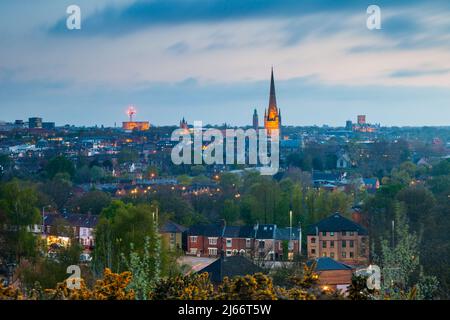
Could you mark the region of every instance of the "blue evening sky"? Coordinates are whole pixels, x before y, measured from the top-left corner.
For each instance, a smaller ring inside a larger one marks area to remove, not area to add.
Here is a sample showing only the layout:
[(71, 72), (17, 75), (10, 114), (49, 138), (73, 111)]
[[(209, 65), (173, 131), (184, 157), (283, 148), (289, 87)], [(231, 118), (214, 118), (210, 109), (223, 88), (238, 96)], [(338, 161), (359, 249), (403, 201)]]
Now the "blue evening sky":
[[(156, 125), (177, 124), (183, 115), (190, 124), (195, 120), (213, 124), (247, 125), (251, 123), (254, 107), (261, 116), (268, 103), (270, 68), (274, 67), (278, 102), (285, 125), (344, 125), (347, 119), (355, 120), (357, 114), (367, 114), (369, 122), (385, 125), (450, 125), (450, 2), (444, 0), (420, 1), (414, 0), (378, 1), (344, 0), (42, 0), (33, 1), (5, 0), (0, 2), (0, 120), (9, 121), (37, 116), (58, 124), (95, 125), (113, 126), (126, 119), (125, 110), (128, 105), (134, 105), (138, 111), (137, 120), (147, 120)], [(66, 7), (77, 4), (82, 11), (82, 30), (69, 31), (66, 27)], [(382, 30), (371, 30), (366, 28), (367, 6), (375, 4), (381, 8)]]

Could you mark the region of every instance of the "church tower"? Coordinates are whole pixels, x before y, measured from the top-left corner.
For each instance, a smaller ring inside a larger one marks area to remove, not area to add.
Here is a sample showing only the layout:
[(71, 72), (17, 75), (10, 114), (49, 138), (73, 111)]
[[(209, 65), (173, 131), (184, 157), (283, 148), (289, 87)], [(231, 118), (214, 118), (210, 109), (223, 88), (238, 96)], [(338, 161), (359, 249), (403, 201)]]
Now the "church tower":
[(276, 99), (275, 87), (274, 78), (273, 68), (272, 67), (271, 77), (270, 92), (269, 105), (267, 110), (265, 110), (264, 122), (264, 126), (267, 131), (268, 135), (271, 135), (272, 130), (281, 129), (281, 116), (278, 109)]
[(259, 123), (257, 111), (258, 110), (254, 109), (253, 120), (253, 129), (258, 130), (259, 126)]

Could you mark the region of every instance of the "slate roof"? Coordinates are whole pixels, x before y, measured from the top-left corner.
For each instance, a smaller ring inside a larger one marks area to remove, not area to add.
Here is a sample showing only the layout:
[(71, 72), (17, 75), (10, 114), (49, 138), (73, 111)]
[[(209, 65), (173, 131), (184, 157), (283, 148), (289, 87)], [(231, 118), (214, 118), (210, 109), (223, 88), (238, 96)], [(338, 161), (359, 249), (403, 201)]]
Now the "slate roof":
[(318, 223), (311, 226), (308, 229), (307, 235), (315, 235), (316, 231), (321, 232), (356, 232), (360, 235), (367, 235), (368, 233), (366, 229), (360, 225), (344, 217), (340, 213), (336, 213), (331, 216), (320, 221)]
[(193, 235), (211, 237), (222, 237), (224, 232), (224, 226), (223, 226), (219, 224), (211, 224), (207, 225), (195, 225), (190, 227), (188, 231), (188, 235)]
[(263, 269), (262, 269), (256, 265), (250, 260), (243, 256), (237, 255), (235, 256), (225, 257), (221, 257), (211, 264), (197, 272), (199, 274), (205, 273), (209, 273), (210, 278), (211, 282), (218, 284), (222, 282), (224, 277), (232, 278), (238, 276), (252, 275), (256, 273), (263, 272)]
[(354, 269), (350, 266), (339, 262), (332, 259), (333, 258), (325, 257), (321, 257), (323, 258), (319, 258), (312, 260), (308, 261), (306, 265), (311, 266), (313, 262), (317, 263), (315, 270), (316, 271), (318, 272), (323, 271), (327, 271), (346, 270), (350, 270)]
[(254, 227), (250, 226), (227, 226), (225, 227), (224, 236), (226, 238), (253, 238), (255, 234), (255, 232)]
[(175, 223), (171, 221), (167, 221), (160, 229), (160, 232), (165, 233), (182, 233), (189, 229), (181, 225)]
[(45, 225), (52, 225), (56, 224), (57, 219), (63, 219), (70, 225), (74, 227), (95, 228), (98, 222), (99, 216), (95, 215), (83, 214), (75, 214), (71, 213), (69, 214), (47, 214), (44, 219)]
[(299, 238), (299, 229), (297, 228), (292, 228), (292, 234), (290, 234), (290, 228), (277, 228), (276, 231), (276, 239), (279, 240), (298, 240)]
[(342, 180), (342, 175), (338, 173), (330, 173), (324, 172), (314, 171), (312, 176), (312, 180), (315, 181), (319, 181), (336, 182)]
[(256, 235), (256, 239), (275, 239), (276, 233), (276, 225), (272, 224), (266, 224), (264, 225), (259, 225), (257, 231)]

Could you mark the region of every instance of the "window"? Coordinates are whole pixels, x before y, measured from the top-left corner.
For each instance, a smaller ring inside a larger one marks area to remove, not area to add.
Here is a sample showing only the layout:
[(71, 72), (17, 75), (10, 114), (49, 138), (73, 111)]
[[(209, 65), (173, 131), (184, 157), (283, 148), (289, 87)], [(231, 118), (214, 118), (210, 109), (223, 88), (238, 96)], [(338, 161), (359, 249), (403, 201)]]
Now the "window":
[(322, 248), (327, 248), (327, 242), (326, 241), (322, 241)]
[(354, 248), (354, 241), (352, 240), (348, 242), (350, 242), (349, 245), (350, 243), (350, 248)]
[(231, 238), (227, 238), (226, 241), (226, 246), (228, 247), (232, 247), (232, 239)]
[(346, 248), (347, 246), (346, 240), (342, 240), (342, 248)]
[(334, 237), (335, 233), (334, 232), (330, 232), (330, 236), (333, 237)]
[(226, 254), (227, 256), (231, 256), (232, 254), (232, 250), (226, 250)]
[(190, 252), (192, 255), (196, 255), (197, 253), (197, 248), (192, 248), (191, 247)]
[(251, 239), (246, 239), (246, 248), (251, 248)]
[(316, 243), (316, 238), (312, 237), (314, 238), (311, 238), (311, 243), (314, 244)]
[(217, 238), (208, 238), (209, 245), (217, 245)]
[(316, 250), (315, 249), (311, 249), (311, 254), (314, 255), (316, 254)]
[(354, 258), (354, 252), (350, 252), (350, 254), (349, 252), (350, 258)]
[(356, 234), (354, 232), (350, 232), (350, 236), (354, 236)]
[(208, 254), (211, 256), (217, 256), (217, 248), (208, 248)]
[(323, 237), (327, 236), (327, 232), (323, 231), (325, 232), (322, 232), (322, 236), (325, 236)]
[(330, 252), (330, 256), (333, 260), (335, 257), (335, 255), (333, 251), (331, 254)]
[(327, 253), (325, 251), (322, 255), (323, 257), (327, 257)]
[(191, 236), (190, 239), (191, 243), (197, 243), (197, 238), (199, 237), (195, 236)]
[(342, 258), (346, 258), (347, 257), (346, 252), (342, 252)]
[(347, 234), (347, 232), (343, 231), (342, 234), (342, 236), (346, 236)]
[(334, 248), (335, 246), (335, 242), (334, 241), (330, 241), (330, 248)]
[(265, 245), (265, 241), (264, 240), (260, 240), (259, 243), (259, 247), (260, 249), (264, 249)]

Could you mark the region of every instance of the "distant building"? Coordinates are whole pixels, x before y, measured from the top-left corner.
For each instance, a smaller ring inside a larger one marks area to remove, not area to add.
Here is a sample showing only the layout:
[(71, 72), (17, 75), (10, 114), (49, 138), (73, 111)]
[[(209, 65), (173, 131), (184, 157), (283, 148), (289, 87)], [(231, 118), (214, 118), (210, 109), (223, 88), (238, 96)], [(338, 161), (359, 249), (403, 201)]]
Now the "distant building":
[(344, 217), (337, 213), (325, 219), (310, 227), (307, 233), (307, 244), (308, 258), (313, 259), (323, 257), (328, 257), (347, 264), (356, 265), (364, 265), (368, 263), (369, 257), (369, 239), (367, 230), (360, 225)]
[(366, 115), (358, 115), (357, 120), (357, 124), (360, 126), (362, 126), (366, 124)]
[(129, 121), (123, 122), (122, 125), (123, 130), (128, 131), (135, 131), (133, 130), (140, 131), (146, 131), (150, 129), (150, 123), (147, 121), (134, 121), (133, 117), (137, 114), (136, 110), (133, 106), (129, 106), (127, 110), (127, 113), (129, 117)]
[(357, 123), (353, 125), (353, 131), (357, 132), (368, 133), (372, 133), (376, 132), (379, 128), (380, 126), (379, 124), (377, 125), (368, 124), (366, 120), (366, 115), (358, 115), (357, 119)]
[(272, 67), (271, 79), (270, 92), (269, 105), (267, 110), (265, 110), (264, 121), (264, 126), (267, 131), (268, 135), (271, 135), (272, 130), (281, 130), (281, 110), (278, 109), (277, 105), (275, 89), (273, 69)]
[(189, 129), (188, 124), (184, 117), (183, 118), (180, 122), (180, 129), (188, 130)]
[(123, 122), (122, 127), (123, 130), (130, 131), (136, 130), (139, 131), (148, 131), (150, 128), (150, 123), (147, 121), (140, 122), (134, 121), (126, 121), (128, 122)]
[(42, 128), (48, 130), (54, 130), (56, 125), (55, 124), (54, 122), (43, 122), (42, 124)]
[(350, 120), (349, 119), (346, 123), (346, 130), (348, 131), (352, 131), (353, 129), (353, 122)]
[(36, 117), (31, 117), (33, 118), (29, 118), (29, 128), (32, 129), (39, 129), (43, 128), (43, 123), (42, 118)]
[(14, 127), (19, 128), (24, 128), (25, 126), (25, 124), (23, 120), (15, 120), (14, 125)]
[(258, 130), (259, 126), (259, 121), (258, 116), (256, 108), (254, 111), (253, 118), (253, 129)]
[(378, 178), (364, 178), (363, 181), (365, 189), (370, 193), (375, 193), (380, 187), (380, 182)]
[(348, 154), (344, 152), (338, 154), (336, 168), (339, 169), (346, 169), (352, 167), (352, 163), (350, 158)]

